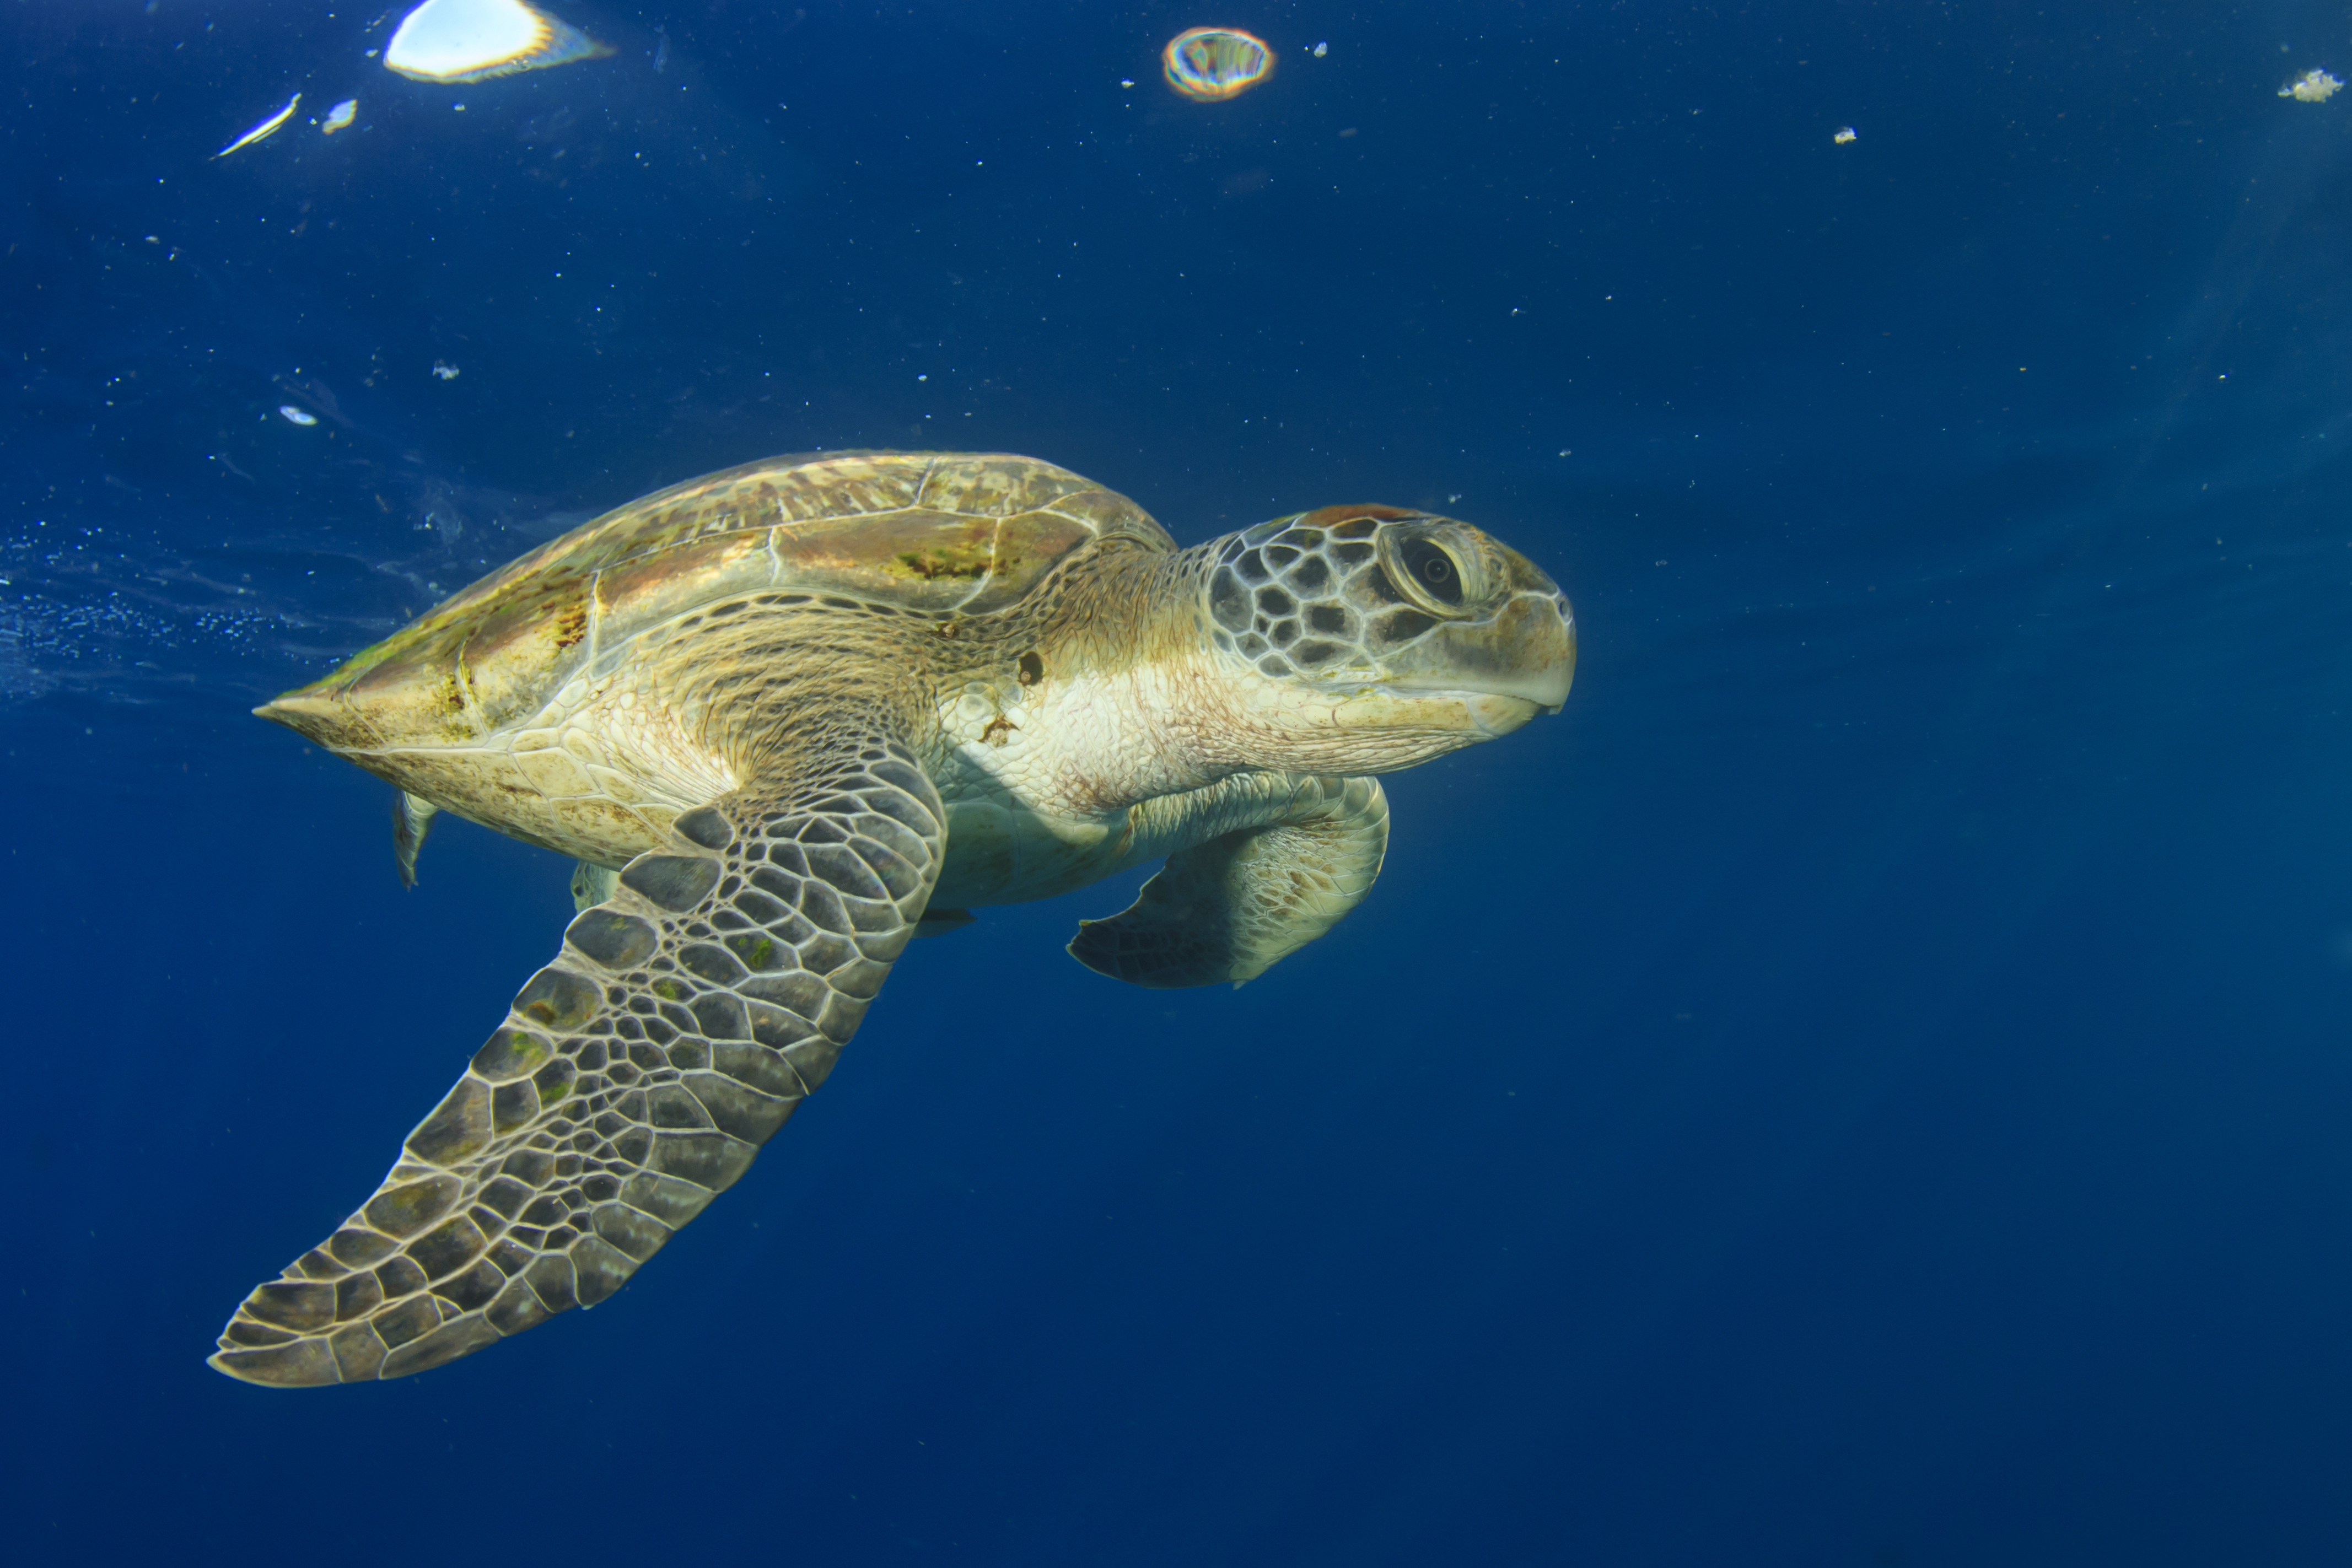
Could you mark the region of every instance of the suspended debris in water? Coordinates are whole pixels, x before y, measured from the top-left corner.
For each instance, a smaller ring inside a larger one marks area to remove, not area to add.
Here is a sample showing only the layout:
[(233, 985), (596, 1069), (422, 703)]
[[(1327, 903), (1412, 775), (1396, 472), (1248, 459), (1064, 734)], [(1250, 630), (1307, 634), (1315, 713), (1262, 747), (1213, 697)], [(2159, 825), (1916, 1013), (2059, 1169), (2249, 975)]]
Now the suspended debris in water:
[(299, 426), (311, 426), (318, 423), (318, 417), (292, 404), (280, 405), (278, 412), (289, 422)]
[(443, 83), (463, 83), (612, 55), (612, 48), (520, 0), (426, 0), (404, 17), (385, 48), (383, 61), (387, 68), (410, 78)]
[(1266, 79), (1273, 72), (1276, 57), (1268, 45), (1246, 31), (1216, 26), (1187, 29), (1170, 41), (1163, 50), (1163, 68), (1167, 80), (1181, 95), (1196, 100), (1213, 101), (1233, 98)]
[(1854, 128), (1848, 126), (1834, 131), (1832, 138), (1833, 143), (1840, 144), (1849, 143), (1857, 140), (1857, 133)]
[(300, 93), (297, 92), (280, 110), (249, 129), (242, 135), (213, 155), (216, 159), (266, 139), (281, 128), (293, 114), (300, 99)]
[(2344, 87), (2344, 82), (2326, 70), (2315, 68), (2279, 90), (2278, 97), (2290, 97), (2301, 102), (2323, 102)]
[(451, 381), (458, 378), (461, 372), (459, 368), (436, 359), (433, 366), (432, 372), (435, 377), (446, 381)]
[(1314, 57), (1322, 58), (1327, 56), (1328, 46), (1327, 41), (1318, 41), (1313, 47), (1310, 52)]
[(355, 118), (356, 109), (356, 99), (345, 99), (334, 105), (321, 124), (322, 133), (331, 135), (350, 126)]

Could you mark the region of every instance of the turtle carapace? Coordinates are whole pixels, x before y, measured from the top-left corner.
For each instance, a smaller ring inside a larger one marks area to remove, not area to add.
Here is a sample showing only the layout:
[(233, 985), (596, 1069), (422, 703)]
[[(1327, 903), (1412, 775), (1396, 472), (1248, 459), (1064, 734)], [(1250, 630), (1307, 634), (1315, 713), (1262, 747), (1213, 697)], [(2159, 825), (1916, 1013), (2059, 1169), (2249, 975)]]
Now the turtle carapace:
[(1182, 550), (1133, 502), (1049, 464), (1013, 455), (856, 453), (772, 459), (672, 486), (583, 526), (487, 577), (324, 678), (257, 710), (399, 787), (399, 862), (408, 876), (434, 812), (446, 810), (576, 859), (576, 918), (446, 1098), (413, 1130), (383, 1185), (332, 1235), (247, 1298), (220, 1336), (213, 1365), (253, 1383), (296, 1386), (392, 1377), (435, 1366), (611, 1294), (723, 1189), (827, 1074), (910, 936), (954, 928), (972, 907), (1052, 896), (1155, 859), (1166, 862), (1126, 912), (1082, 925), (1068, 950), (1097, 972), (1150, 988), (1244, 982), (1329, 928), (1370, 891), (1386, 848), (1388, 809), (1376, 776), (1514, 729), (1567, 697), (1576, 646), (1569, 601), (1530, 562), (1466, 523), (1375, 505), (1323, 507)]

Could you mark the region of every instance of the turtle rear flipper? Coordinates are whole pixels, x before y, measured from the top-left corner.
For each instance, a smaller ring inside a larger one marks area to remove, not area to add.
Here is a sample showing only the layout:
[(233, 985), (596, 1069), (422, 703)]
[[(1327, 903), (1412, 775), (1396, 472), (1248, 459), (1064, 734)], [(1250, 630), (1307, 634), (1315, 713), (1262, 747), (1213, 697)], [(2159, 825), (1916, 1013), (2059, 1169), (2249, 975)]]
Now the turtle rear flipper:
[(750, 784), (678, 819), (672, 844), (633, 859), (608, 900), (573, 920), (556, 960), (532, 978), (457, 1085), (413, 1133), (380, 1189), (326, 1241), (247, 1296), (221, 1335), (212, 1365), (247, 1382), (301, 1386), (398, 1376), (440, 1364), (614, 1291), (714, 1196), (741, 1176), (761, 1146), (828, 1073), (926, 905), (942, 862), (944, 810), (934, 789), (902, 744), (866, 735), (800, 754), (788, 785)]
[(912, 935), (917, 938), (935, 937), (950, 934), (974, 922), (977, 918), (968, 909), (934, 907), (925, 910)]
[(394, 807), (394, 843), (396, 866), (403, 886), (413, 889), (416, 883), (415, 865), (432, 822), (439, 809), (433, 801), (407, 790), (401, 790)]
[(1368, 894), (1384, 857), (1389, 818), (1384, 795), (1376, 779), (1348, 779), (1331, 801), (1303, 820), (1240, 828), (1171, 855), (1126, 911), (1106, 920), (1084, 921), (1066, 950), (1097, 973), (1150, 988), (1175, 988), (1229, 981), (1237, 987), (1326, 932)]

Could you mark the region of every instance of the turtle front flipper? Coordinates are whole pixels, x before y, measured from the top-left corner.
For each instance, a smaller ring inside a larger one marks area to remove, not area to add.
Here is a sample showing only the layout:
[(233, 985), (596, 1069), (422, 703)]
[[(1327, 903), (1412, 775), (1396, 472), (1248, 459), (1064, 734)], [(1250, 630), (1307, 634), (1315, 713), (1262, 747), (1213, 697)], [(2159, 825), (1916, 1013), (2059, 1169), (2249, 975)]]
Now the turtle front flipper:
[(1381, 868), (1389, 821), (1384, 794), (1376, 779), (1329, 779), (1328, 793), (1301, 802), (1297, 819), (1241, 828), (1171, 854), (1127, 910), (1104, 921), (1085, 921), (1066, 949), (1083, 964), (1103, 975), (1150, 988), (1174, 988), (1230, 981), (1237, 987), (1328, 930), (1367, 894)]
[(415, 1130), (381, 1188), (327, 1240), (247, 1297), (221, 1335), (211, 1364), (247, 1382), (300, 1386), (393, 1377), (433, 1367), (614, 1292), (715, 1195), (736, 1181), (803, 1096), (823, 1082), (924, 909), (942, 862), (945, 814), (934, 788), (903, 744), (863, 736), (799, 757), (788, 781), (751, 784), (677, 819), (673, 843), (631, 861), (608, 900), (572, 921), (556, 960), (530, 981), (457, 1085)]

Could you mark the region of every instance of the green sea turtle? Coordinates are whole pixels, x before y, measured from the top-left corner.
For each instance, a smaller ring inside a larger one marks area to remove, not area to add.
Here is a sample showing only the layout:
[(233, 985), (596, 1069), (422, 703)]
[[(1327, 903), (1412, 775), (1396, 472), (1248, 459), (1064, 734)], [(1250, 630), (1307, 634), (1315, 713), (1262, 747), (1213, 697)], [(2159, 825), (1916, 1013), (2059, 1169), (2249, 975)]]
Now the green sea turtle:
[(1133, 502), (1054, 465), (1014, 455), (848, 453), (773, 459), (684, 483), (614, 511), (506, 566), (321, 679), (257, 710), (398, 786), (397, 852), (404, 879), (437, 809), (578, 858), (577, 916), (451, 1092), (411, 1134), (382, 1186), (326, 1240), (248, 1296), (221, 1334), (212, 1364), (242, 1380), (291, 1386), (389, 1378), (435, 1366), (609, 1294), (729, 1185), (831, 1068), (908, 937), (964, 921), (967, 907), (1052, 896), (1159, 857), (1167, 861), (1125, 913), (1082, 925), (1068, 950), (1094, 970), (1146, 987), (1243, 982), (1329, 928), (1370, 888), (1386, 848), (1387, 810), (1377, 775), (1509, 731), (1565, 701), (1575, 659), (1570, 606), (1543, 571), (1468, 524), (1389, 507), (1327, 507), (1182, 550)]

